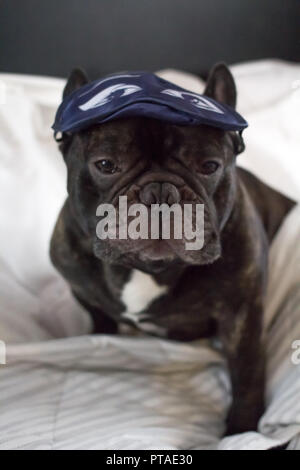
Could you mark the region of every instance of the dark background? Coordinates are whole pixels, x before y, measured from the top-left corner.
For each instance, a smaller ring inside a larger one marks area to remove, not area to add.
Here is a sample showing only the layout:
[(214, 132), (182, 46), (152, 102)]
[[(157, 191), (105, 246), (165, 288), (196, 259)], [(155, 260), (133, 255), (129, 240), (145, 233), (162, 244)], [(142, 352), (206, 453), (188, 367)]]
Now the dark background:
[(91, 78), (115, 71), (140, 69), (154, 71), (160, 68), (173, 67), (201, 74), (205, 73), (213, 63), (222, 60), (230, 64), (242, 61), (264, 58), (279, 58), (296, 61), (300, 61), (300, 0), (0, 0), (0, 71), (4, 72), (48, 75), (65, 77), (74, 66), (81, 66), (87, 70)]

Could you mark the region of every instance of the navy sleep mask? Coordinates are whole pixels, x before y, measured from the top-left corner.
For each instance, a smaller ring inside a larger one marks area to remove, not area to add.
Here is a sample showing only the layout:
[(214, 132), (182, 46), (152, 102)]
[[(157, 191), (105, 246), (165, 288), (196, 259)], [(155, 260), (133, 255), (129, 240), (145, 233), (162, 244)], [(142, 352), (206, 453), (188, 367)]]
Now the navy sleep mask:
[(145, 72), (124, 72), (124, 73), (112, 75), (90, 82), (74, 91), (64, 98), (57, 111), (53, 128), (55, 132), (74, 132), (82, 130), (92, 125), (107, 122), (115, 119), (136, 116), (140, 116), (158, 119), (172, 124), (193, 126), (203, 124), (229, 131), (241, 131), (249, 125), (244, 118), (228, 105), (222, 104), (209, 97), (189, 91), (161, 78), (154, 74)]

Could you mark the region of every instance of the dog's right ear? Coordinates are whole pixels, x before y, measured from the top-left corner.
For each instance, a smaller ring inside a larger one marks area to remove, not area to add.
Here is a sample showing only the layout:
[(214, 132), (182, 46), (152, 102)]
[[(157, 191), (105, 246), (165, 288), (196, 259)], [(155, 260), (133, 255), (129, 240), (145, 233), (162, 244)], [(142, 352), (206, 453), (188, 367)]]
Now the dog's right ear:
[(221, 103), (224, 103), (234, 108), (236, 107), (236, 101), (237, 95), (235, 83), (234, 79), (228, 67), (223, 63), (217, 63), (210, 72), (208, 77), (204, 95), (212, 98)]
[[(79, 88), (89, 82), (88, 78), (85, 72), (81, 68), (73, 69), (68, 79), (63, 92), (63, 99), (67, 97), (71, 93)], [(63, 132), (59, 138), (56, 134), (54, 136), (56, 141), (59, 142), (59, 148), (64, 157), (65, 157), (68, 148), (72, 140), (72, 134), (67, 132)]]
[(63, 99), (67, 96), (72, 92), (76, 90), (82, 86), (88, 83), (88, 78), (84, 70), (83, 70), (79, 68), (74, 68), (76, 69), (73, 69), (68, 79), (63, 92)]

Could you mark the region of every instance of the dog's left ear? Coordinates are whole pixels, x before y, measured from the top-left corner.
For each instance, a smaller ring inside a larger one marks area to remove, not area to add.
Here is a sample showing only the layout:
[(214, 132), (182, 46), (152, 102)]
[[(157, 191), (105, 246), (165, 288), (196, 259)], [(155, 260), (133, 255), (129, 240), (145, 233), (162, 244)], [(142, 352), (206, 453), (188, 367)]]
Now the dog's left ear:
[(226, 104), (234, 108), (235, 108), (236, 104), (236, 96), (237, 98), (236, 88), (233, 76), (227, 66), (223, 63), (219, 63), (213, 67), (209, 74), (204, 94), (205, 95), (216, 100), (221, 103)]
[(63, 99), (67, 96), (72, 92), (89, 82), (89, 80), (85, 72), (85, 71), (80, 68), (77, 68), (73, 69), (68, 79), (63, 92)]
[[(89, 82), (88, 78), (85, 72), (81, 68), (73, 69), (68, 79), (63, 92), (63, 99), (67, 97), (71, 93), (79, 88)], [(65, 132), (59, 134), (55, 132), (54, 137), (57, 142), (59, 142), (59, 148), (64, 157), (72, 140), (72, 134)]]

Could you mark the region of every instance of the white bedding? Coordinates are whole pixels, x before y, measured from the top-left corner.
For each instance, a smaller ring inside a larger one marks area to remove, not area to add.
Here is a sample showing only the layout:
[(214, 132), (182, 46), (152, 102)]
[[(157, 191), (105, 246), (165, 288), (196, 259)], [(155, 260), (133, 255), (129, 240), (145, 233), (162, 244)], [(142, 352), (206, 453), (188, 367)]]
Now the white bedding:
[[(230, 398), (228, 379), (222, 359), (205, 341), (183, 344), (157, 339), (89, 335), (90, 327), (89, 317), (73, 300), (65, 283), (50, 265), (48, 254), (49, 237), (59, 209), (65, 197), (65, 171), (63, 162), (51, 137), (50, 129), (64, 82), (58, 79), (0, 74), (0, 155), (1, 161), (0, 184), (1, 191), (0, 210), (0, 339), (7, 343), (7, 365), (0, 365), (0, 449), (189, 449), (193, 448), (246, 449), (266, 449), (290, 441), (289, 449), (300, 448), (300, 365), (292, 362), (293, 342), (300, 339), (300, 207), (296, 207), (286, 220), (271, 249), (269, 286), (265, 321), (268, 338), (268, 361), (267, 410), (260, 422), (259, 432), (221, 439), (224, 418)], [(239, 162), (267, 182), (293, 198), (300, 200), (300, 130), (299, 117), (300, 95), (300, 65), (274, 61), (262, 61), (234, 66), (232, 70), (236, 78), (239, 91), (238, 109), (251, 124), (244, 134), (247, 146), (246, 152), (239, 156)], [(168, 70), (161, 72), (165, 77), (196, 91), (202, 91), (202, 84), (194, 77), (180, 72)]]

